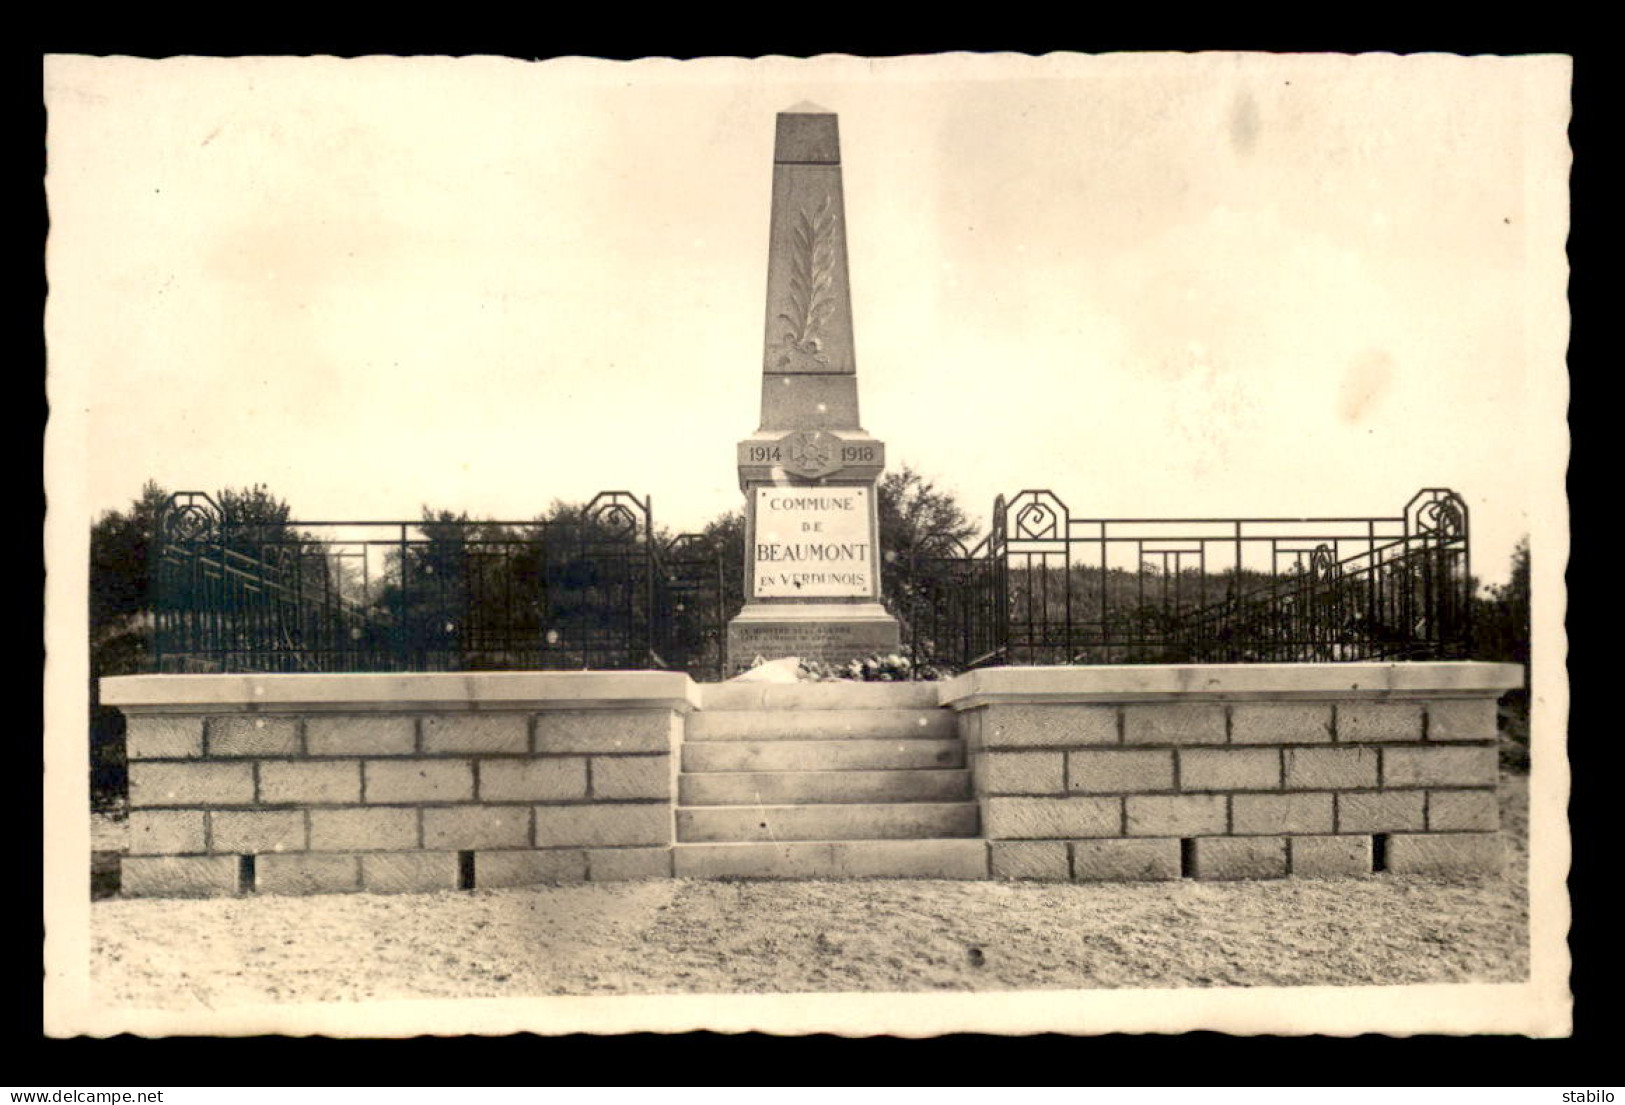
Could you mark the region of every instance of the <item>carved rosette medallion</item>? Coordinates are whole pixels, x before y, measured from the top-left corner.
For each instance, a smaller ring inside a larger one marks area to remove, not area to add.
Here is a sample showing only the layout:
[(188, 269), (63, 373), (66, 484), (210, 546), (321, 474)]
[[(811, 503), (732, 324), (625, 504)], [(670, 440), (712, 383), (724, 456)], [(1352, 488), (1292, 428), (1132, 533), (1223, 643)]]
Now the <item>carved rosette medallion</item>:
[(823, 431), (802, 431), (785, 438), (786, 467), (798, 475), (808, 478), (815, 478), (830, 474), (841, 466), (837, 459), (839, 442), (834, 436)]

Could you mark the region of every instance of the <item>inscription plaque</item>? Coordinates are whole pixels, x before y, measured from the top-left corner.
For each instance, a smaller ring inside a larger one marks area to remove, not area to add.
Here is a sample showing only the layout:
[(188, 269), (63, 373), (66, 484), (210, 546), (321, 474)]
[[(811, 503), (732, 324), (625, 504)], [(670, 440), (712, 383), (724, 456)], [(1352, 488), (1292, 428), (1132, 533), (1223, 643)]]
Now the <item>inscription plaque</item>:
[(876, 564), (871, 518), (870, 487), (810, 486), (756, 488), (752, 547), (753, 598), (866, 598), (875, 594)]
[(894, 621), (873, 620), (864, 622), (821, 622), (742, 624), (735, 622), (729, 629), (730, 655), (736, 657), (735, 666), (743, 669), (757, 655), (768, 659), (789, 656), (839, 663), (878, 652), (883, 654), (896, 651), (899, 647), (897, 626)]

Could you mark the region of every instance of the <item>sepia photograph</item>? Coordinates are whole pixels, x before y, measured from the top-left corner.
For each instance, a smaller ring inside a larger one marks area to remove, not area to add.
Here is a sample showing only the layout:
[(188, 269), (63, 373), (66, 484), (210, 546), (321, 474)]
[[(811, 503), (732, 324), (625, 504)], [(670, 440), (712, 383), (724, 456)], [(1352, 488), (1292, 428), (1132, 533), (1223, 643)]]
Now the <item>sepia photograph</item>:
[(1567, 683), (1565, 657), (1570, 58), (1555, 56), (961, 53), (888, 58), (46, 57), (47, 284), (46, 1032), (51, 1036), (749, 1031), (883, 1035), (1165, 1032), (1569, 1035)]

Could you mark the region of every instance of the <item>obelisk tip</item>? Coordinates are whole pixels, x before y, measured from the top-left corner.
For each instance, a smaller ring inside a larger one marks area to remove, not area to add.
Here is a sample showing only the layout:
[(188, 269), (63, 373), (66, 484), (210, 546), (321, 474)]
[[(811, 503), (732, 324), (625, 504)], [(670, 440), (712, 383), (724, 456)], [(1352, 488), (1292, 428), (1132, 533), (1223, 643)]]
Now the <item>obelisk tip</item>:
[(836, 165), (840, 163), (837, 115), (811, 103), (804, 102), (786, 111), (778, 113), (774, 161), (783, 164), (821, 164)]

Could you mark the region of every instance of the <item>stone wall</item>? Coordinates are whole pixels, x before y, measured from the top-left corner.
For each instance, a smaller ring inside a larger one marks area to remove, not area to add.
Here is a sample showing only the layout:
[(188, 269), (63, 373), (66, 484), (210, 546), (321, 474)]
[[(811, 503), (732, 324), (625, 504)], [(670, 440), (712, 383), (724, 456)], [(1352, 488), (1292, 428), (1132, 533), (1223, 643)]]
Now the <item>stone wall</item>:
[(671, 875), (676, 762), (684, 715), (698, 700), (687, 676), (650, 672), (376, 676), (139, 676), (105, 680), (103, 698), (128, 714), (129, 849), (122, 865), (122, 891), (131, 896), (432, 890)]
[(1453, 874), (1499, 871), (1501, 859), (1497, 800), (1496, 698), (1522, 676), (1511, 665), (1431, 663), (995, 669), (970, 673), (946, 683), (941, 700), (956, 709), (971, 761), (992, 877), (1067, 880), (1353, 876), (1372, 873)]
[[(107, 678), (101, 697), (127, 713), (131, 813), (121, 889), (130, 896), (433, 890), (672, 875), (679, 754), (689, 711), (703, 709), (708, 688), (677, 672), (576, 672), (391, 675), (170, 675)], [(1495, 700), (1523, 678), (1517, 666), (1474, 663), (1157, 666), (987, 669), (937, 684), (937, 698), (966, 744), (989, 877), (1067, 880), (1356, 876), (1378, 871), (1439, 876), (1500, 870)]]

